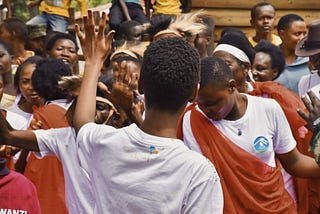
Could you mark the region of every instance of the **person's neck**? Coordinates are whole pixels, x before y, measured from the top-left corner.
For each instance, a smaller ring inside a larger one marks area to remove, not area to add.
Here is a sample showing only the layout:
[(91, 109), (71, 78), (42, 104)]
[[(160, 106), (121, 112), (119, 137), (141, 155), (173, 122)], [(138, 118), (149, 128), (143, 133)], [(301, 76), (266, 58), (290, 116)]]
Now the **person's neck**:
[(247, 95), (241, 94), (237, 92), (238, 93), (234, 95), (236, 96), (235, 98), (236, 100), (234, 105), (231, 111), (225, 119), (227, 120), (234, 121), (239, 119), (245, 114), (247, 107), (248, 100), (246, 96)]
[(293, 63), (297, 58), (297, 57), (294, 52), (294, 50), (292, 50), (286, 46), (286, 45), (282, 43), (280, 46), (280, 48), (282, 51), (285, 57), (286, 64), (290, 64), (289, 65)]
[(259, 41), (263, 40), (267, 40), (271, 42), (272, 42), (272, 32), (265, 34), (263, 34), (256, 32), (256, 34), (253, 38), (254, 41), (258, 43)]
[(25, 112), (29, 113), (33, 113), (32, 105), (33, 106), (31, 103), (27, 102), (25, 98), (23, 97), (22, 96), (18, 103), (19, 108)]
[(176, 131), (178, 120), (184, 108), (183, 108), (175, 113), (173, 113), (165, 112), (161, 110), (157, 109), (151, 109), (146, 111), (146, 115), (144, 120), (140, 127), (142, 131), (151, 135), (168, 138), (176, 138)]
[(17, 43), (16, 42), (13, 46), (14, 59), (12, 60), (14, 60), (14, 64), (19, 64), (22, 58), (24, 60), (28, 58), (29, 56), (29, 55), (25, 49), (23, 44)]

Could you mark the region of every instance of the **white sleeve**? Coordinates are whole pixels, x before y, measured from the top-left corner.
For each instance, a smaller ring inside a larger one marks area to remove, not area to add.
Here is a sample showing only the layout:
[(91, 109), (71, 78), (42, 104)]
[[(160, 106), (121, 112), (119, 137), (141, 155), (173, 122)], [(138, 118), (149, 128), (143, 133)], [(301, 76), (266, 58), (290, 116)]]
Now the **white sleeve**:
[(275, 128), (274, 139), (273, 138), (275, 148), (274, 149), (275, 153), (282, 154), (287, 153), (293, 150), (296, 146), (296, 142), (292, 134), (289, 124), (283, 111), (279, 104), (274, 100), (274, 117), (270, 119), (274, 119)]
[(221, 186), (220, 179), (214, 167), (213, 166), (209, 168), (211, 169), (205, 168), (209, 170), (214, 170), (212, 176), (208, 179), (194, 187), (188, 195), (187, 202), (184, 207), (182, 213), (195, 214), (201, 213), (202, 214), (222, 214), (223, 212), (224, 201), (222, 188)]
[(38, 152), (34, 152), (34, 153), (38, 158), (42, 158), (47, 155), (53, 155), (57, 156), (58, 159), (61, 159), (61, 148), (63, 148), (65, 144), (75, 143), (75, 133), (72, 127), (67, 127), (65, 128), (59, 128), (44, 130), (34, 130), (33, 132), (35, 133), (40, 151)]
[(202, 152), (193, 134), (191, 126), (190, 119), (191, 111), (189, 111), (185, 113), (183, 117), (183, 123), (182, 127), (183, 139), (184, 144), (191, 150), (198, 152), (198, 153), (202, 154)]

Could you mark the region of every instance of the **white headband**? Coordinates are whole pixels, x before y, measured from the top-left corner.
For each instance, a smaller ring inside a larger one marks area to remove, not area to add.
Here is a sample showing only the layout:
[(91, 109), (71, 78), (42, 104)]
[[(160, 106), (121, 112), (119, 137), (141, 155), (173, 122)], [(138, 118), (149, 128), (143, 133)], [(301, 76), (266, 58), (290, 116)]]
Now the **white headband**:
[(251, 64), (251, 63), (247, 55), (240, 49), (231, 45), (227, 44), (219, 44), (214, 50), (214, 52), (221, 51), (225, 51), (232, 55), (238, 59), (243, 62), (247, 62)]

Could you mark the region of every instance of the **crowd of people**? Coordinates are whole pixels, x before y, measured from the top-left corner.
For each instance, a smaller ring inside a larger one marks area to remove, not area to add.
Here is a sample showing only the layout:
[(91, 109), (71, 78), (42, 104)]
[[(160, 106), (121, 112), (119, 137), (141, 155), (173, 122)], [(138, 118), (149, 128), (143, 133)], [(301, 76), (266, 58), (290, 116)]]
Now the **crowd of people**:
[[(97, 25), (92, 11), (88, 10), (85, 1), (79, 1), (83, 17), (81, 25), (74, 25), (76, 36), (66, 30), (68, 17), (65, 13), (69, 1), (35, 1), (32, 6), (42, 5), (42, 12), (26, 23), (17, 17), (7, 18), (0, 23), (0, 211), (7, 213), (111, 213), (306, 213), (320, 213), (320, 102), (319, 89), (315, 89), (320, 83), (320, 19), (307, 23), (297, 14), (284, 14), (277, 24), (277, 36), (274, 32), (276, 10), (271, 4), (263, 2), (252, 5), (250, 22), (256, 33), (251, 38), (237, 28), (225, 28), (218, 42), (214, 44), (214, 20), (203, 10), (190, 12), (191, 1), (156, 1), (113, 0), (109, 15), (103, 12)], [(79, 57), (85, 60), (83, 71), (79, 65)], [(83, 55), (77, 54), (80, 47)]]

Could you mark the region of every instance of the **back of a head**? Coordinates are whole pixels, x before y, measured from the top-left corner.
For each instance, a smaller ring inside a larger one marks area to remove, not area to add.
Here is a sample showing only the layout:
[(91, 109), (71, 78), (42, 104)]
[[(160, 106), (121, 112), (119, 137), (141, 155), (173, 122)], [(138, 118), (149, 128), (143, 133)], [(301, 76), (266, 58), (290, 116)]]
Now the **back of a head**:
[(58, 85), (58, 81), (64, 76), (72, 76), (72, 72), (68, 65), (65, 64), (62, 60), (51, 58), (45, 58), (36, 64), (36, 68), (32, 76), (32, 82), (34, 89), (39, 95), (41, 97), (45, 99), (45, 100), (68, 99), (69, 93), (62, 90)]
[(180, 38), (173, 37), (169, 38), (162, 38), (152, 42), (145, 52), (141, 70), (141, 74), (140, 78), (145, 96), (147, 109), (153, 108), (171, 112), (175, 112), (185, 104), (194, 91), (199, 81), (199, 62), (200, 60), (198, 52), (187, 42)]
[(276, 68), (278, 69), (278, 75), (273, 79), (276, 79), (282, 72), (285, 66), (285, 58), (283, 53), (280, 49), (280, 48), (274, 45), (270, 42), (266, 40), (261, 40), (254, 48), (256, 52), (261, 52), (265, 53), (269, 55), (272, 61), (272, 67), (273, 69)]
[(8, 18), (3, 21), (3, 22), (5, 25), (5, 26), (9, 32), (15, 32), (16, 35), (18, 39), (24, 43), (26, 43), (28, 38), (28, 31), (27, 26), (23, 20), (19, 18), (15, 17), (11, 17), (13, 18)]
[(269, 6), (269, 5), (273, 7), (272, 5), (266, 2), (260, 2), (256, 4), (251, 8), (251, 18), (253, 21), (256, 17), (256, 14), (257, 8), (265, 6)]
[(218, 45), (223, 44), (225, 44), (233, 46), (239, 49), (245, 53), (249, 59), (252, 65), (255, 55), (255, 51), (253, 47), (245, 35), (242, 35), (238, 33), (232, 32), (229, 33), (225, 34), (220, 40), (218, 43)]
[(280, 32), (280, 30), (284, 30), (288, 29), (292, 22), (299, 21), (304, 21), (304, 19), (300, 16), (296, 14), (288, 14), (283, 16), (279, 19), (279, 21), (277, 27), (278, 35)]
[(130, 40), (128, 39), (130, 32), (131, 34), (131, 29), (135, 27), (136, 26), (141, 26), (142, 29), (142, 25), (138, 22), (134, 20), (129, 20), (121, 23), (119, 27), (114, 36), (114, 39), (117, 40)]
[(209, 84), (213, 84), (216, 86), (221, 87), (221, 89), (227, 87), (228, 80), (233, 79), (233, 74), (231, 70), (224, 60), (218, 57), (212, 56), (201, 59), (201, 64), (200, 68), (201, 72), (200, 79), (200, 89), (208, 85)]

